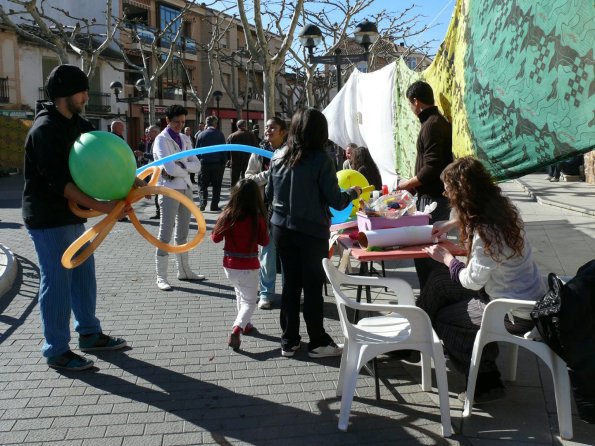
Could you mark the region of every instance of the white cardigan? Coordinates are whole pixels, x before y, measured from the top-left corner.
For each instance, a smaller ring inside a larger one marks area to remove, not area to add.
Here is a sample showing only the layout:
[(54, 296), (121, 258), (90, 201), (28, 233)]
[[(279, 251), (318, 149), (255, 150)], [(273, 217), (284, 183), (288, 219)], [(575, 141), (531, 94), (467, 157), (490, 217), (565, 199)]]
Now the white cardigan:
[[(166, 179), (162, 174), (159, 179), (158, 185), (168, 187), (172, 189), (184, 190), (192, 186), (189, 173), (200, 173), (201, 166), (200, 162), (196, 156), (192, 155), (187, 157), (178, 159), (179, 160), (165, 163), (161, 166), (166, 173), (174, 179)], [(183, 146), (181, 149), (168, 133), (166, 128), (157, 136), (153, 144), (153, 155), (155, 160), (161, 159), (179, 152), (182, 150), (190, 150), (192, 146), (190, 138), (183, 134), (180, 134)]]
[[(495, 261), (492, 257), (484, 252), (484, 242), (476, 232), (473, 239), (469, 262), (466, 267), (459, 272), (459, 279), (464, 288), (478, 290), (484, 287), (491, 300), (499, 298), (504, 298), (526, 300), (535, 300), (543, 296), (547, 290), (546, 285), (537, 265), (532, 257), (532, 250), (528, 240), (524, 236), (524, 248), (522, 257), (515, 255), (509, 259), (505, 258), (514, 252), (507, 245), (499, 257), (499, 261)], [(530, 319), (529, 312), (519, 312), (513, 314), (526, 319)]]

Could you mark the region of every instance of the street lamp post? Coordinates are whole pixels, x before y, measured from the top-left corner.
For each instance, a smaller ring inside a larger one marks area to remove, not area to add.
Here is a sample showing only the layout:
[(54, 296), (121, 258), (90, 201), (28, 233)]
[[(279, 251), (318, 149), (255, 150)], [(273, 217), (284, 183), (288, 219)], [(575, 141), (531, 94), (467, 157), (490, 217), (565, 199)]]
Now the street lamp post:
[(223, 94), (221, 91), (217, 90), (213, 92), (212, 95), (216, 102), (217, 109), (218, 127), (219, 129), (220, 123), (220, 101), (223, 95)]
[(250, 121), (249, 114), (250, 112), (249, 105), (252, 98), (251, 97), (251, 93), (249, 89), (245, 94), (246, 110), (246, 120), (248, 123), (249, 125)]
[(368, 63), (369, 57), (369, 49), (378, 36), (378, 30), (374, 23), (365, 20), (365, 21), (357, 25), (354, 34), (355, 39), (357, 43), (364, 47), (364, 53), (352, 55), (343, 55), (340, 49), (335, 50), (334, 55), (318, 56), (313, 56), (313, 50), (318, 44), (322, 42), (323, 37), (320, 28), (312, 24), (306, 25), (299, 34), (299, 38), (302, 45), (308, 49), (308, 59), (311, 64), (318, 63), (329, 65), (335, 65), (337, 73), (337, 90), (341, 90), (342, 84), (341, 67), (344, 62), (349, 62), (353, 63), (360, 62), (364, 62)]
[(128, 125), (128, 138), (130, 142), (132, 139), (132, 132), (130, 127), (130, 123), (132, 118), (132, 104), (140, 101), (144, 100), (146, 96), (146, 92), (144, 80), (141, 77), (135, 84), (135, 88), (139, 91), (140, 95), (134, 98), (130, 93), (127, 98), (120, 98), (119, 96), (123, 89), (122, 83), (118, 81), (111, 82), (110, 87), (115, 96), (117, 103), (128, 103), (128, 115), (126, 121)]

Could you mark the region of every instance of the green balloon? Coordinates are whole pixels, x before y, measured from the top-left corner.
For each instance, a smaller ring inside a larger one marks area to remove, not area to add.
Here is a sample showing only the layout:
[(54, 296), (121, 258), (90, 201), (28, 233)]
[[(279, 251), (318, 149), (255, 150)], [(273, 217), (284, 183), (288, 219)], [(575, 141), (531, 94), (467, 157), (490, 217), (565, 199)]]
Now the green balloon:
[(105, 131), (92, 131), (81, 135), (74, 143), (69, 155), (69, 166), (72, 177), (76, 185), (86, 194), (97, 199), (108, 200), (124, 199), (132, 187), (135, 179), (136, 162), (133, 153), (125, 141), (116, 135)]

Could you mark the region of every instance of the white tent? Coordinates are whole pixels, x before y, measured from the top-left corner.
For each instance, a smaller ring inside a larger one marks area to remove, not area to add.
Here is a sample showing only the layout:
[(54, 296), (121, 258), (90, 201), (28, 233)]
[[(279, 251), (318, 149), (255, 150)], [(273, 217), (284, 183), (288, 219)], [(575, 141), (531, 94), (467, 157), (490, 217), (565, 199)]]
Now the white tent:
[(370, 73), (363, 73), (355, 69), (347, 82), (323, 112), (329, 122), (329, 139), (344, 148), (349, 143), (354, 143), (368, 148), (381, 173), (383, 184), (391, 185), (396, 181), (395, 162), (395, 146), (393, 130), (394, 87), (396, 64), (392, 63), (381, 69)]

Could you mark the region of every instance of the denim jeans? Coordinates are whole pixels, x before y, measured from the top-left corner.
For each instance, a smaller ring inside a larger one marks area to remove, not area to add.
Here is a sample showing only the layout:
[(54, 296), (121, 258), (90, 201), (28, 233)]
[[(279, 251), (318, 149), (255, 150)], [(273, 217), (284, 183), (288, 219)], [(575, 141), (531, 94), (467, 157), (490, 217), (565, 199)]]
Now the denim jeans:
[(95, 317), (96, 305), (96, 284), (94, 258), (90, 257), (79, 266), (73, 269), (67, 269), (62, 266), (61, 259), (64, 252), (84, 231), (84, 224), (76, 224), (46, 229), (29, 229), (28, 232), (34, 244), (40, 267), (39, 305), (43, 332), (45, 341), (41, 351), (44, 357), (49, 357), (62, 354), (69, 350), (70, 334), (70, 313), (74, 313), (74, 328), (80, 334), (91, 334), (101, 332), (100, 321)]
[(255, 269), (243, 270), (224, 268), (225, 274), (234, 287), (236, 296), (236, 305), (238, 313), (233, 325), (244, 329), (251, 320), (253, 314), (256, 308), (257, 294), (258, 270)]
[(260, 273), (259, 274), (259, 296), (261, 300), (272, 302), (275, 297), (275, 290), (277, 267), (277, 252), (276, 245), (271, 234), (270, 234), (270, 241), (268, 245), (263, 247), (259, 246)]

